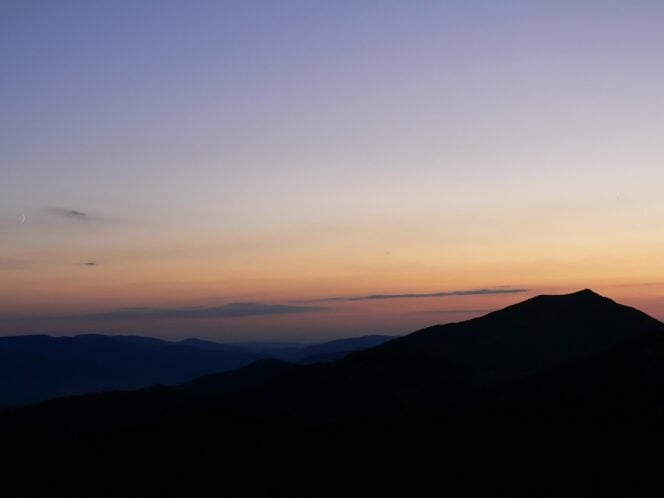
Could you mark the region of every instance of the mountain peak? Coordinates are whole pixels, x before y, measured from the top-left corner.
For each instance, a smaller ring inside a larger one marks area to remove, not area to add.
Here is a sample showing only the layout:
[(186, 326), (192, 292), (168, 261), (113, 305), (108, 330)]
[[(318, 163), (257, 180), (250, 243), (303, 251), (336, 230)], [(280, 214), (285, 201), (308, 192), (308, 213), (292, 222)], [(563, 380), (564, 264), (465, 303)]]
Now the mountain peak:
[[(565, 294), (544, 294), (536, 296), (535, 297), (525, 301), (522, 303), (527, 303), (530, 301), (551, 303), (563, 303), (561, 302), (584, 304), (604, 302), (613, 302), (613, 301), (599, 294), (588, 288), (574, 292)], [(519, 306), (520, 303), (516, 305)]]
[(601, 295), (589, 288), (586, 288), (581, 290), (565, 294), (543, 294), (543, 296), (551, 297), (566, 298), (575, 297), (596, 298), (600, 298), (604, 299), (604, 296)]
[(574, 292), (568, 294), (564, 294), (556, 296), (560, 298), (582, 302), (592, 302), (607, 301), (611, 301), (611, 300), (597, 293), (591, 289), (585, 287), (585, 289)]
[(592, 290), (592, 289), (587, 288), (573, 293), (571, 295), (583, 296), (592, 297), (604, 297), (597, 293)]

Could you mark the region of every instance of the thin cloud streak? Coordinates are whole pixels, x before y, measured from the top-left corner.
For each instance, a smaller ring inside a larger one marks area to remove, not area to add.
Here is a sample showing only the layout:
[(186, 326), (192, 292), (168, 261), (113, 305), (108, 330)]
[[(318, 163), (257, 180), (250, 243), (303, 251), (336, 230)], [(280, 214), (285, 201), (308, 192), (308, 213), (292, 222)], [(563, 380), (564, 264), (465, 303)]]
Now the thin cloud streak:
[(100, 222), (107, 221), (107, 219), (103, 217), (91, 214), (82, 210), (56, 207), (50, 207), (45, 210), (48, 215), (64, 220), (68, 220), (73, 222), (86, 223)]
[(149, 308), (143, 307), (125, 308), (104, 312), (85, 314), (61, 315), (6, 316), (0, 318), (0, 323), (20, 323), (33, 321), (40, 322), (45, 320), (58, 322), (65, 321), (122, 321), (150, 319), (154, 320), (165, 319), (204, 319), (249, 317), (303, 313), (308, 313), (329, 310), (329, 308), (310, 306), (299, 306), (250, 302), (238, 302), (214, 307)]
[(447, 310), (444, 309), (440, 310), (430, 310), (420, 311), (416, 313), (439, 314), (486, 314), (495, 311), (495, 309), (449, 309)]
[(500, 288), (498, 289), (478, 289), (428, 293), (415, 293), (393, 294), (375, 294), (363, 296), (347, 297), (335, 297), (325, 298), (316, 300), (322, 302), (350, 302), (374, 300), (403, 299), (413, 299), (439, 297), (466, 296), (504, 294), (511, 294), (528, 292), (530, 290), (518, 288), (514, 289), (508, 289)]
[(237, 302), (215, 307), (160, 308), (130, 308), (94, 314), (81, 315), (77, 318), (101, 320), (161, 319), (181, 319), (214, 318), (244, 317), (314, 312), (326, 309), (321, 307), (272, 304), (253, 302)]

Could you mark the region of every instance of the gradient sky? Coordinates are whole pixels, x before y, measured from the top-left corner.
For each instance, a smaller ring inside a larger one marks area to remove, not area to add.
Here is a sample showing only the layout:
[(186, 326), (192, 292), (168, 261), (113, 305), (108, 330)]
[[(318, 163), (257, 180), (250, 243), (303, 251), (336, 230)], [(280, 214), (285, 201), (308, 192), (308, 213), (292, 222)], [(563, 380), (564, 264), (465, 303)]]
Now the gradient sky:
[[(170, 338), (196, 336), (226, 340), (315, 340), (372, 333), (405, 333), (432, 323), (461, 320), (542, 293), (560, 293), (588, 287), (664, 319), (664, 2), (658, 1), (311, 1), (4, 1), (0, 8), (0, 334), (101, 332), (142, 334)], [(329, 299), (390, 294), (390, 299)]]

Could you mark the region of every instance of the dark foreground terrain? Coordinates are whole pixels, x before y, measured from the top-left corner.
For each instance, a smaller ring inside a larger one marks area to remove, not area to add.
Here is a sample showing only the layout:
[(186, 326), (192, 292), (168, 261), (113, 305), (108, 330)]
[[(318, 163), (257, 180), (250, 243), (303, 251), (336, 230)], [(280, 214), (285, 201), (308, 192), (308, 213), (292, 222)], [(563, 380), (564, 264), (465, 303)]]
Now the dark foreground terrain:
[(239, 370), (203, 377), (176, 387), (157, 386), (134, 392), (115, 392), (67, 398), (0, 413), (6, 486), (13, 481), (20, 484), (13, 496), (61, 492), (91, 496), (264, 496), (291, 495), (324, 496), (432, 495), (465, 496), (648, 496), (661, 494), (661, 450), (664, 438), (664, 325), (649, 316), (586, 290), (565, 296), (541, 296), (467, 322), (432, 327), (327, 364), (299, 365), (266, 359)]

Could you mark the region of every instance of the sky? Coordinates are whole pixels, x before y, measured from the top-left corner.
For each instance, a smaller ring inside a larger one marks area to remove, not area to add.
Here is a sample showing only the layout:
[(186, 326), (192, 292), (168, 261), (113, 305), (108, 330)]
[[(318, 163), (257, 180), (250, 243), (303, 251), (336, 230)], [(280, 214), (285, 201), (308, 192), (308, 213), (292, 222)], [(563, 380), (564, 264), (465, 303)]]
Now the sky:
[(0, 334), (134, 333), (166, 338), (200, 337), (226, 341), (271, 340), (314, 341), (376, 333), (403, 334), (431, 324), (463, 320), (542, 293), (561, 293), (588, 288), (664, 319), (664, 3), (660, 1), (352, 1), (66, 1), (0, 1)]

